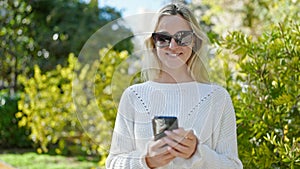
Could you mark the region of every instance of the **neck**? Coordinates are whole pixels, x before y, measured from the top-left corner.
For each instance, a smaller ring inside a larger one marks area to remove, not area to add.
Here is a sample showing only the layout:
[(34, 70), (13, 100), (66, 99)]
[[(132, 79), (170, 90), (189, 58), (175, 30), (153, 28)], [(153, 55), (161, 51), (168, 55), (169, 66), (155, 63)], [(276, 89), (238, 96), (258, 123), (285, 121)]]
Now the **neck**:
[(162, 69), (158, 78), (153, 81), (155, 81), (163, 83), (175, 83), (188, 82), (195, 81), (191, 76), (187, 69), (187, 67), (184, 67), (180, 69), (172, 69), (164, 68)]

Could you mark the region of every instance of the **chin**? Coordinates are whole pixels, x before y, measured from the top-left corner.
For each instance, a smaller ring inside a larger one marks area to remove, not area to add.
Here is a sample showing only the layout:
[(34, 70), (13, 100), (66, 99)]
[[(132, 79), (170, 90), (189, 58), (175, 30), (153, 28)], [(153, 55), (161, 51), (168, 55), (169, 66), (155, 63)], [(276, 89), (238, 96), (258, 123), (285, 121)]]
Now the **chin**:
[(182, 62), (176, 62), (178, 63), (174, 62), (166, 62), (168, 63), (163, 63), (166, 68), (173, 69), (179, 69), (187, 66), (186, 65), (186, 64)]

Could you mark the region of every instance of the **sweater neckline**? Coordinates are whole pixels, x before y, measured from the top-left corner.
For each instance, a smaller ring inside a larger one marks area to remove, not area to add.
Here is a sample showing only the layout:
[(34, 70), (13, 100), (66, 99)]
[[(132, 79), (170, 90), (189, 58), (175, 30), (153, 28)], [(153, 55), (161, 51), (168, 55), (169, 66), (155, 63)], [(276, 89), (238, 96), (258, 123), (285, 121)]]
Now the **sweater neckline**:
[(167, 90), (182, 89), (186, 89), (184, 88), (188, 89), (198, 86), (200, 83), (196, 81), (185, 82), (173, 83), (164, 83), (152, 81), (147, 81), (148, 84), (153, 87), (157, 89)]

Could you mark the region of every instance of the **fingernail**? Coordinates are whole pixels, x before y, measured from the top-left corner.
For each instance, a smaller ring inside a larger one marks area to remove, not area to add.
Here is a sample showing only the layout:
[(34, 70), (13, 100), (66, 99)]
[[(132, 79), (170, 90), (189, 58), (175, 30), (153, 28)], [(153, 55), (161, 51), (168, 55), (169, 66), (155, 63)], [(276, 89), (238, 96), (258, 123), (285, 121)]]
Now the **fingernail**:
[(172, 131), (175, 132), (177, 132), (175, 133), (179, 132), (179, 129), (175, 129), (175, 130)]

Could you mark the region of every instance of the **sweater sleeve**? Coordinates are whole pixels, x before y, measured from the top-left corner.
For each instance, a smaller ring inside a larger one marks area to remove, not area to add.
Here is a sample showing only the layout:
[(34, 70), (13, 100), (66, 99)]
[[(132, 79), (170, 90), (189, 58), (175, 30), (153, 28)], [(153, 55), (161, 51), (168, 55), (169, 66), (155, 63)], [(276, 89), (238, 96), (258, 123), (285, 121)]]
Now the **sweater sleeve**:
[(132, 102), (130, 98), (130, 92), (127, 88), (124, 92), (121, 98), (115, 123), (115, 125), (111, 145), (110, 151), (108, 156), (106, 160), (106, 168), (111, 169), (148, 169), (145, 159), (146, 152), (137, 151), (135, 145), (135, 137), (133, 132), (134, 130), (134, 107)]
[(217, 148), (213, 149), (204, 143), (200, 142), (195, 153), (191, 158), (187, 160), (181, 159), (183, 164), (185, 164), (184, 168), (198, 168), (221, 169), (240, 169), (244, 167), (238, 157), (237, 143), (236, 128), (236, 122), (234, 109), (232, 103), (230, 96), (224, 88), (225, 102), (221, 112), (220, 122), (218, 122), (219, 131), (218, 136), (216, 147)]

